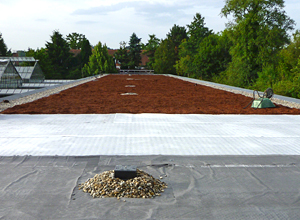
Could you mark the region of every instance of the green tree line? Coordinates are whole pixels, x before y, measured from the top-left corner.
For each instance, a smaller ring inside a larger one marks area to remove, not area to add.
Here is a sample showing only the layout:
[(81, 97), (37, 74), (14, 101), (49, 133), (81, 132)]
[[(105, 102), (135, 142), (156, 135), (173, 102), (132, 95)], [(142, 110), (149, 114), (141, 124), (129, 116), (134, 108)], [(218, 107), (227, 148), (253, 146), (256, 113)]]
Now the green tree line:
[[(74, 33), (68, 34), (65, 39), (62, 34), (58, 31), (56, 29), (50, 37), (51, 38), (49, 42), (46, 42), (45, 48), (34, 50), (29, 48), (25, 56), (32, 56), (39, 60), (42, 69), (45, 75), (46, 79), (76, 79), (97, 74), (101, 72), (95, 73), (94, 68), (87, 68), (91, 65), (90, 62), (90, 58), (96, 54), (92, 51), (92, 47), (89, 41), (83, 34)], [(100, 52), (97, 49), (96, 52)]]
[[(36, 50), (29, 48), (26, 52), (26, 57), (33, 57), (38, 60), (46, 79), (76, 79), (103, 73), (112, 73), (116, 72), (115, 63), (113, 57), (108, 55), (108, 50), (106, 45), (102, 45), (100, 41), (93, 49), (88, 39), (83, 34), (73, 33), (69, 34), (65, 37), (56, 29), (50, 37), (50, 41), (46, 42), (45, 47)], [(10, 50), (8, 50), (1, 33), (0, 35), (0, 56), (12, 56)]]
[[(154, 55), (154, 62), (153, 66), (156, 73), (174, 74), (246, 88), (255, 89), (262, 91), (269, 87), (273, 88), (276, 94), (300, 98), (300, 33), (297, 29), (291, 37), (289, 34), (294, 28), (295, 22), (287, 16), (284, 10), (284, 0), (226, 0), (224, 6), (221, 11), (221, 16), (233, 18), (227, 24), (225, 29), (219, 33), (215, 33), (205, 26), (204, 18), (199, 12), (194, 16), (194, 20), (186, 27), (179, 27), (175, 25), (171, 28), (165, 39), (162, 40)], [(180, 41), (179, 47), (178, 40)]]

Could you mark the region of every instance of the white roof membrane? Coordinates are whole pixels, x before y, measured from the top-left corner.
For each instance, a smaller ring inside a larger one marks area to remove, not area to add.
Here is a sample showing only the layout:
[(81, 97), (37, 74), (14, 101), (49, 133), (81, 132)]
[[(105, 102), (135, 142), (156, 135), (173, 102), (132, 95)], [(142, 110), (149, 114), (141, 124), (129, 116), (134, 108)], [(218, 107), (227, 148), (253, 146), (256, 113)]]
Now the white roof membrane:
[(22, 155), (51, 156), (55, 155), (66, 156), (109, 155), (300, 155), (300, 115), (192, 115), (148, 114), (101, 114), (99, 115), (0, 115), (0, 123), (2, 128), (0, 132), (0, 155), (5, 156)]

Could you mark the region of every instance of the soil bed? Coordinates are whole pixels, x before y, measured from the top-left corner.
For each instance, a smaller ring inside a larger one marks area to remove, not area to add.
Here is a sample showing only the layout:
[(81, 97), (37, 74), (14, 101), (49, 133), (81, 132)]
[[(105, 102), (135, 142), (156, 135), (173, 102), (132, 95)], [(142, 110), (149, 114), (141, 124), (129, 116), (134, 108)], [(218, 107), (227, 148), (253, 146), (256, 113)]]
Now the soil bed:
[[(252, 99), (245, 96), (203, 86), (166, 76), (158, 75), (109, 75), (98, 79), (60, 92), (60, 93), (39, 99), (30, 103), (19, 105), (1, 112), (3, 114), (97, 114), (120, 113), (156, 113), (179, 114), (300, 114), (300, 109), (296, 109), (278, 105), (274, 108), (262, 109), (244, 108)], [(138, 95), (122, 95), (120, 94), (131, 94), (135, 93)]]

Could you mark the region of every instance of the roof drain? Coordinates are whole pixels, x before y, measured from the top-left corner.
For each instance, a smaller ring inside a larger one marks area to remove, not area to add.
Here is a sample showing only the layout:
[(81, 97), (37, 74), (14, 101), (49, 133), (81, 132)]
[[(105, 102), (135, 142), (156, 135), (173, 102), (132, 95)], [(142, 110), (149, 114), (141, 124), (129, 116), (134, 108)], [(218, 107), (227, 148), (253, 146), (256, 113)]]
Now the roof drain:
[(132, 179), (136, 177), (137, 177), (137, 166), (131, 165), (123, 166), (125, 165), (116, 165), (114, 172), (114, 178), (117, 178), (125, 180)]
[(121, 93), (121, 95), (139, 95), (136, 93)]

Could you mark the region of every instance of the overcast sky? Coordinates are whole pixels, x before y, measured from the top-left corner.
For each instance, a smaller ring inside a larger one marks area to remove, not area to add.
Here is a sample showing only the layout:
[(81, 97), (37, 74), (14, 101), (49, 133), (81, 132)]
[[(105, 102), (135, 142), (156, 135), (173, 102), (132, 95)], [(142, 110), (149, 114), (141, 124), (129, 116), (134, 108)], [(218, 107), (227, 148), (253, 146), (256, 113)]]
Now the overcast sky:
[[(193, 21), (193, 17), (197, 12), (205, 17), (206, 26), (216, 32), (222, 31), (225, 27), (225, 23), (229, 20), (220, 16), (221, 9), (224, 5), (225, 0), (115, 0), (13, 0), (0, 0), (0, 31), (8, 48), (14, 51), (19, 50), (27, 50), (29, 47), (34, 49), (38, 48), (45, 47), (46, 41), (50, 41), (50, 36), (54, 30), (58, 30), (64, 37), (70, 33), (75, 32), (85, 35), (92, 45), (96, 45), (100, 41), (109, 47), (118, 49), (121, 41), (127, 42), (134, 31), (140, 39), (141, 37), (144, 44), (149, 40), (149, 34), (154, 34), (160, 39), (165, 38), (167, 34), (174, 24), (185, 26)], [(296, 29), (300, 29), (300, 4), (299, 0), (286, 0), (285, 2), (287, 15), (296, 21)]]

